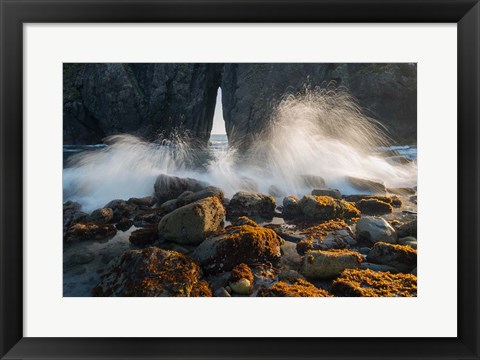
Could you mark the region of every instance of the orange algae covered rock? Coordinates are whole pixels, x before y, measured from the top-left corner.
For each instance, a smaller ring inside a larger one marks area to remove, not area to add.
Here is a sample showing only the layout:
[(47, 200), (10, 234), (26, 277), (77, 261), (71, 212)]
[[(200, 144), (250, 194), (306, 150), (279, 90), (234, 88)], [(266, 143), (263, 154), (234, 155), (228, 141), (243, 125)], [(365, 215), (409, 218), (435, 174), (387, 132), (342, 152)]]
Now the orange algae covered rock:
[(316, 287), (308, 281), (301, 279), (295, 279), (287, 281), (282, 281), (278, 282), (268, 289), (264, 289), (259, 292), (258, 296), (269, 297), (331, 297), (332, 295), (327, 291)]
[(374, 199), (363, 199), (356, 203), (357, 208), (361, 211), (362, 214), (369, 215), (381, 215), (391, 213), (393, 212), (393, 207), (388, 203), (380, 200)]
[(164, 250), (156, 247), (149, 247), (142, 250), (131, 250), (126, 252), (120, 257), (113, 262), (106, 274), (103, 275), (100, 282), (93, 290), (93, 296), (114, 296), (135, 297), (158, 296), (189, 296), (201, 273), (200, 267), (188, 257), (175, 251)]
[(228, 271), (232, 269), (237, 265), (242, 263), (249, 264), (253, 264), (276, 261), (281, 257), (280, 246), (280, 240), (277, 235), (273, 230), (257, 226), (241, 225), (243, 226), (234, 226), (227, 229), (226, 233), (206, 240), (196, 248), (193, 254), (194, 258), (207, 269), (213, 271)]
[(320, 250), (316, 251), (315, 250), (309, 251), (305, 254), (301, 272), (305, 277), (315, 279), (327, 279), (335, 277), (341, 274), (346, 268), (360, 268), (363, 258), (359, 253), (347, 250), (330, 250), (324, 251)]
[(114, 237), (117, 232), (117, 230), (114, 225), (110, 224), (99, 224), (91, 222), (80, 222), (71, 226), (67, 231), (64, 238), (64, 242), (71, 243), (81, 241), (110, 239), (110, 238)]
[(257, 227), (258, 225), (257, 223), (246, 216), (242, 216), (240, 217), (234, 221), (233, 225), (236, 226), (248, 225), (250, 226)]
[(249, 266), (243, 263), (241, 263), (233, 268), (231, 272), (230, 278), (230, 282), (236, 282), (241, 279), (246, 279), (250, 281), (250, 283), (253, 283), (254, 279), (253, 275)]
[(354, 205), (354, 204), (327, 196), (323, 196), (305, 195), (299, 202), (299, 207), (302, 214), (309, 218), (317, 220), (344, 219), (348, 219), (360, 216), (360, 212)]
[(417, 294), (417, 277), (411, 274), (393, 274), (389, 272), (376, 272), (369, 270), (347, 269), (333, 282), (332, 291), (336, 296), (355, 297), (415, 297)]
[(379, 196), (369, 195), (359, 194), (355, 194), (353, 195), (347, 195), (343, 197), (345, 201), (356, 202), (358, 206), (358, 202), (362, 200), (376, 200), (384, 202), (389, 204), (394, 207), (398, 208), (402, 206), (402, 202), (400, 198), (399, 197), (395, 195), (387, 196)]
[(375, 244), (368, 254), (367, 257), (367, 261), (380, 264), (392, 266), (402, 272), (409, 272), (417, 266), (417, 251), (410, 246), (393, 244), (380, 242)]
[(213, 295), (212, 291), (208, 283), (204, 280), (199, 280), (201, 281), (196, 282), (193, 287), (190, 293), (190, 297), (212, 297)]

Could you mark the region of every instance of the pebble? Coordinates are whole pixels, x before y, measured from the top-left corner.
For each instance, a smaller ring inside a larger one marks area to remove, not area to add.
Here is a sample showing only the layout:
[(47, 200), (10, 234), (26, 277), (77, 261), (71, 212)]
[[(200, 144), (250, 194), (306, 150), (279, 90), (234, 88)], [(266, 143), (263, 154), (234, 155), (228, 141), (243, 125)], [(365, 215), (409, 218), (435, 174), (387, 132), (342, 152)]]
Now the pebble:
[(230, 283), (229, 285), (232, 291), (237, 294), (243, 295), (247, 295), (251, 293), (252, 285), (250, 281), (247, 279), (243, 278), (233, 283)]

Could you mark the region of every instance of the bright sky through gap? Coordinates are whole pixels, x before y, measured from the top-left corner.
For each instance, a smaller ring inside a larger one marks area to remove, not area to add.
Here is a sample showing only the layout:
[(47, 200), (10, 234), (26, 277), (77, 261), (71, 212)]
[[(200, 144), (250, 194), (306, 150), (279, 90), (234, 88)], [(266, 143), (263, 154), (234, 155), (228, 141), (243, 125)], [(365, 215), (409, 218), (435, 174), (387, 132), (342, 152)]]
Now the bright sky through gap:
[(211, 133), (212, 135), (225, 134), (226, 134), (225, 125), (225, 123), (223, 117), (222, 96), (221, 89), (219, 88), (218, 90), (215, 108), (213, 121), (213, 125)]

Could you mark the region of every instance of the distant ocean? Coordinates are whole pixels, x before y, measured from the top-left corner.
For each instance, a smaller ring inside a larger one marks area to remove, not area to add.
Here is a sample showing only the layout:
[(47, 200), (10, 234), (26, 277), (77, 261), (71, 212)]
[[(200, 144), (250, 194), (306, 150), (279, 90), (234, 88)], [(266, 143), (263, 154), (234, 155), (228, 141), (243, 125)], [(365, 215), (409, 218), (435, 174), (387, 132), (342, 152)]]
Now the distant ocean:
[(213, 151), (218, 150), (225, 150), (228, 146), (228, 139), (226, 134), (212, 134), (209, 140), (209, 146)]

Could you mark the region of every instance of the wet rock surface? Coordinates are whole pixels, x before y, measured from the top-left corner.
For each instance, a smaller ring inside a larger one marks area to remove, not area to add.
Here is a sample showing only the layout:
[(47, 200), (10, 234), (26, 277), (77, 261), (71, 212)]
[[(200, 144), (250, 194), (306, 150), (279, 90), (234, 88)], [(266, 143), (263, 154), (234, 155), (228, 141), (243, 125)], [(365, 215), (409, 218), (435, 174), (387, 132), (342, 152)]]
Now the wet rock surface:
[(110, 202), (103, 207), (105, 208), (109, 208), (113, 211), (113, 215), (111, 221), (116, 222), (120, 221), (123, 218), (131, 218), (137, 209), (137, 206), (124, 200), (120, 199), (117, 199)]
[(259, 296), (270, 297), (328, 297), (332, 296), (328, 291), (318, 288), (312, 284), (305, 280), (301, 279), (294, 279), (287, 281), (280, 281), (268, 289), (262, 290)]
[(209, 236), (215, 233), (222, 228), (223, 220), (225, 216), (225, 210), (219, 199), (215, 197), (210, 197), (190, 204), (183, 206), (164, 216), (160, 221), (158, 225), (158, 230), (160, 238), (168, 241), (172, 241), (181, 244), (199, 244)]
[(281, 257), (280, 246), (280, 240), (275, 232), (269, 229), (244, 225), (227, 229), (225, 234), (215, 237), (206, 240), (197, 247), (192, 256), (197, 261), (208, 271), (227, 271), (242, 263), (248, 264), (266, 263), (275, 263)]
[(379, 215), (388, 214), (393, 212), (392, 206), (388, 203), (379, 200), (373, 199), (363, 199), (356, 203), (356, 207), (359, 209), (362, 214), (369, 215)]
[(190, 178), (183, 178), (162, 174), (157, 177), (154, 186), (155, 197), (160, 205), (167, 201), (178, 198), (181, 194), (187, 191), (197, 192), (206, 188), (209, 184)]
[(397, 242), (397, 234), (394, 229), (385, 219), (378, 217), (362, 217), (356, 224), (356, 236), (358, 241), (362, 241), (367, 243), (374, 244), (378, 242), (395, 243)]
[(100, 282), (93, 290), (93, 296), (180, 296), (182, 297), (190, 295), (201, 274), (201, 268), (187, 257), (179, 253), (154, 247), (150, 247), (143, 250), (131, 250), (126, 252), (118, 259), (112, 263), (109, 270), (102, 278)]
[(95, 210), (88, 216), (84, 219), (88, 222), (91, 222), (99, 224), (104, 224), (109, 222), (113, 219), (114, 213), (112, 209), (110, 208), (102, 208)]
[(241, 216), (260, 217), (267, 219), (272, 219), (275, 211), (275, 199), (270, 195), (266, 195), (255, 192), (242, 191), (235, 194), (230, 201), (227, 207), (227, 217), (230, 219), (234, 219)]
[[(416, 234), (416, 205), (406, 196), (346, 195), (341, 199), (324, 195), (306, 195), (300, 200), (292, 196), (276, 199), (284, 205), (275, 210), (275, 201), (268, 195), (253, 192), (241, 192), (228, 203), (219, 188), (206, 187), (196, 191), (184, 190), (177, 197), (167, 200), (175, 204), (175, 209), (167, 213), (153, 197), (118, 199), (109, 203), (110, 207), (100, 208), (86, 215), (76, 203), (64, 203), (64, 220), (71, 221), (64, 238), (64, 296), (153, 296), (244, 297), (266, 296), (270, 297), (301, 296), (309, 297), (350, 296), (416, 296), (417, 238), (409, 234)], [(375, 216), (368, 216), (358, 210), (365, 203), (390, 207), (391, 212)], [(249, 216), (236, 216), (229, 222), (223, 202), (236, 214), (254, 214)], [(73, 216), (97, 222), (75, 221)], [(260, 216), (268, 213), (271, 219)]]
[(82, 241), (95, 240), (103, 240), (112, 238), (116, 234), (117, 230), (114, 225), (110, 224), (106, 224), (100, 225), (93, 223), (76, 223), (69, 228), (66, 233), (64, 239), (65, 243), (70, 243)]
[(299, 202), (299, 207), (302, 214), (311, 219), (321, 221), (334, 219), (338, 219), (358, 217), (360, 213), (356, 207), (350, 203), (327, 196), (321, 196), (305, 195)]
[(319, 250), (317, 251), (309, 251), (305, 254), (301, 272), (306, 278), (317, 279), (327, 279), (335, 277), (341, 274), (345, 269), (352, 268), (359, 268), (363, 259), (357, 252), (346, 250), (333, 250), (323, 251)]
[(159, 236), (157, 226), (154, 225), (135, 230), (131, 234), (129, 240), (131, 244), (137, 247), (143, 247), (154, 244), (155, 242), (159, 240)]
[(411, 297), (417, 295), (417, 280), (415, 276), (410, 274), (393, 274), (389, 272), (376, 272), (369, 270), (362, 270), (350, 269), (344, 271), (338, 279), (334, 280), (332, 288), (332, 292), (337, 296), (341, 296), (354, 297), (358, 296), (367, 297)]
[(314, 189), (313, 191), (312, 189), (311, 195), (318, 196), (328, 196), (336, 199), (340, 199), (343, 197), (338, 189)]
[(417, 265), (417, 254), (416, 250), (408, 246), (394, 244), (382, 243), (381, 242), (375, 244), (367, 256), (367, 261), (380, 264), (391, 266), (402, 272), (411, 272)]

